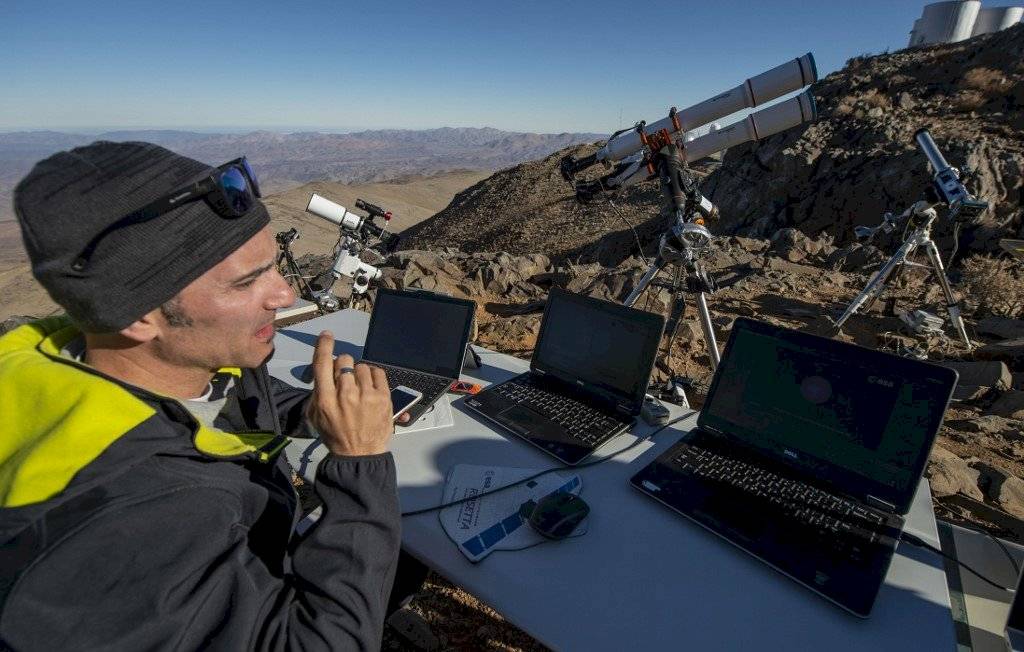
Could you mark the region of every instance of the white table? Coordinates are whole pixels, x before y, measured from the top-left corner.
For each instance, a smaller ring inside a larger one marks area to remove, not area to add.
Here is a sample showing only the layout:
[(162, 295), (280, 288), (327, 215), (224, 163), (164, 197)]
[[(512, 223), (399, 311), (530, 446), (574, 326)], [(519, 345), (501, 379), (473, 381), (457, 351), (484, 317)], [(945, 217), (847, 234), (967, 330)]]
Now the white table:
[[(583, 496), (593, 509), (586, 536), (515, 552), (495, 552), (478, 564), (469, 562), (444, 533), (434, 513), (403, 519), (403, 545), (408, 551), (500, 612), (504, 617), (550, 647), (562, 650), (768, 649), (803, 650), (954, 650), (955, 642), (948, 590), (941, 560), (933, 554), (900, 544), (870, 620), (855, 618), (753, 558), (631, 488), (627, 480), (696, 424), (695, 415), (609, 462), (582, 470)], [(445, 472), (457, 462), (548, 469), (556, 461), (511, 435), (497, 432), (465, 408), (461, 399), (453, 401), (454, 426), (417, 433), (396, 433), (392, 448), (396, 458), (401, 505), (405, 511), (440, 504)], [(269, 365), (272, 374), (296, 386), (308, 386), (300, 380), (319, 330), (330, 329), (338, 339), (334, 352), (360, 355), (369, 316), (357, 311), (343, 311), (281, 329), (275, 340), (276, 352)], [(907, 519), (908, 530), (938, 547), (939, 543), (927, 482), (922, 480)], [(528, 362), (482, 350), (483, 367), (462, 377), (484, 384), (501, 381), (528, 368)], [(306, 479), (312, 478), (324, 447), (297, 439), (287, 451), (290, 460)], [(602, 455), (628, 446), (635, 438), (624, 434), (597, 453)], [(635, 430), (641, 436), (652, 430), (642, 422)]]

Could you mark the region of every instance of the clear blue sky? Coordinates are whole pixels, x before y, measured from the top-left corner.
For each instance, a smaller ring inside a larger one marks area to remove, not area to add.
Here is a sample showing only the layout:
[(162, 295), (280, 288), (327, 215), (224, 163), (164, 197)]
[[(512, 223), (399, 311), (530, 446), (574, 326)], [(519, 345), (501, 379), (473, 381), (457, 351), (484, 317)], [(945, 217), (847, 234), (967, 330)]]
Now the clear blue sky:
[(925, 0), (828, 0), (810, 3), (785, 0), (639, 2), (634, 0), (574, 2), (543, 1), (405, 2), (389, 0), (374, 3), (186, 0), (168, 2), (3, 0), (0, 6), (0, 130), (128, 127), (274, 129), (434, 128), (444, 126), (491, 126), (507, 130), (608, 132), (636, 120), (661, 118), (672, 104), (683, 107), (732, 87), (751, 75), (812, 50), (822, 76), (839, 68), (852, 56), (902, 48)]

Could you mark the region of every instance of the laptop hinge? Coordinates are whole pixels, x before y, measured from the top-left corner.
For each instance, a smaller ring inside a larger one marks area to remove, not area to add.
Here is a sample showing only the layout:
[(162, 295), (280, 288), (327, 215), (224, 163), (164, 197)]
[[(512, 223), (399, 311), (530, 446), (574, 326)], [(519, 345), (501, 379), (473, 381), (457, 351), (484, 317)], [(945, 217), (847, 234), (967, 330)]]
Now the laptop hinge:
[(866, 502), (872, 506), (888, 512), (894, 513), (896, 509), (895, 505), (882, 500), (870, 495), (866, 495)]

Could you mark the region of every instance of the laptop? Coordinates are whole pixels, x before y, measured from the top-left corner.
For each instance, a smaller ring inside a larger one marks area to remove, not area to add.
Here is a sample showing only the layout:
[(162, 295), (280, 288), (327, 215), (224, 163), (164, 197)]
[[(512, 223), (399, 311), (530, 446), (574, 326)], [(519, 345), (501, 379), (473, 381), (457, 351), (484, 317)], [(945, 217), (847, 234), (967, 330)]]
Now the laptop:
[(884, 579), (957, 378), (953, 370), (755, 321), (737, 319), (695, 429), (632, 478), (631, 485), (852, 613), (867, 619)]
[(577, 464), (613, 438), (631, 427), (640, 413), (664, 326), (663, 316), (556, 289), (550, 290), (529, 371), (465, 399), (466, 406), (568, 465)]
[(410, 420), (405, 426), (410, 425), (430, 409), (460, 375), (475, 313), (475, 305), (473, 301), (449, 297), (424, 291), (400, 291), (379, 288), (372, 311), (362, 355), (362, 361), (381, 367), (387, 373), (389, 387), (406, 386), (422, 393), (424, 397), (409, 410)]

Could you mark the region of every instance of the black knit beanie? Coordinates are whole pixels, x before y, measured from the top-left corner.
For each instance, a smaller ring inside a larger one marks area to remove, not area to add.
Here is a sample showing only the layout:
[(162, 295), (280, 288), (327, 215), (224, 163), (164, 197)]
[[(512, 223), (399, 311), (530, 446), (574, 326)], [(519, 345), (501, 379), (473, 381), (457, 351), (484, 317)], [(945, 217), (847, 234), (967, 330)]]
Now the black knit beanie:
[(14, 189), (14, 206), (34, 276), (83, 331), (100, 333), (119, 331), (175, 296), (181, 290), (241, 246), (269, 223), (269, 215), (260, 201), (244, 216), (232, 219), (219, 216), (205, 200), (191, 201), (154, 219), (112, 230), (97, 245), (86, 268), (81, 273), (72, 269), (72, 262), (93, 237), (121, 218), (159, 198), (211, 174), (214, 168), (150, 143), (101, 141), (41, 160)]

